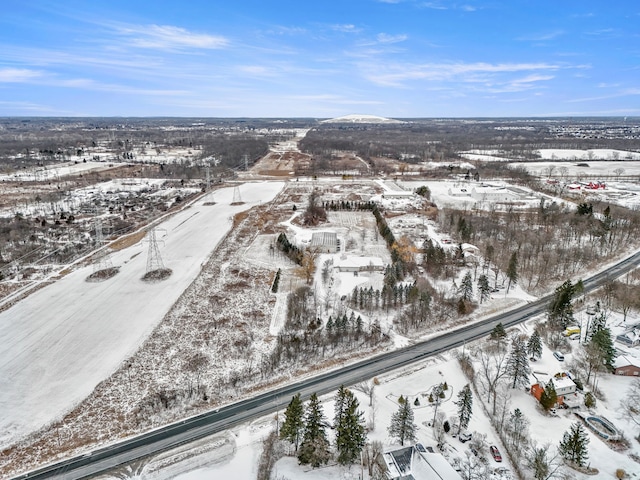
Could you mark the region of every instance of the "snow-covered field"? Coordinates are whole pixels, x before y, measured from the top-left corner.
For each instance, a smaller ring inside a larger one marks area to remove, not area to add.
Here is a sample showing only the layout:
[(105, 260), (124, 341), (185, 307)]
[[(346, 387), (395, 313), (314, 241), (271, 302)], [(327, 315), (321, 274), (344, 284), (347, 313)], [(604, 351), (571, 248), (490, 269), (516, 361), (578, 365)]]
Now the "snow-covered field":
[(520, 167), (524, 168), (532, 174), (547, 178), (550, 172), (549, 168), (552, 167), (551, 174), (555, 177), (559, 177), (564, 176), (568, 179), (575, 179), (582, 177), (592, 179), (599, 176), (605, 177), (618, 176), (619, 169), (622, 169), (619, 176), (631, 176), (640, 175), (640, 161), (595, 161), (577, 162), (580, 163), (585, 163), (589, 166), (580, 166), (575, 162), (567, 162), (547, 161), (545, 162), (513, 162), (508, 165), (512, 168)]
[[(577, 149), (540, 149), (536, 151), (542, 160), (582, 161), (586, 160), (590, 161), (595, 160), (640, 160), (640, 152), (618, 150), (614, 149), (589, 149), (585, 150)], [(509, 161), (514, 160), (504, 156), (504, 153), (496, 150), (472, 150), (459, 153), (464, 158), (476, 161)]]
[(154, 283), (140, 281), (146, 270), (148, 244), (143, 242), (111, 254), (112, 264), (121, 268), (116, 276), (101, 282), (87, 282), (86, 278), (93, 272), (92, 265), (78, 269), (0, 314), (0, 396), (0, 445), (5, 445), (58, 418), (89, 394), (95, 386), (117, 369), (125, 358), (133, 353), (175, 302), (187, 286), (197, 277), (201, 266), (231, 226), (233, 215), (257, 204), (271, 200), (284, 187), (282, 182), (242, 184), (239, 188), (244, 204), (231, 206), (235, 188), (224, 188), (206, 196), (171, 217), (158, 227), (158, 238), (165, 267), (172, 269), (172, 275), (165, 281)]
[(89, 161), (85, 162), (68, 162), (50, 165), (43, 167), (37, 167), (9, 174), (4, 174), (0, 175), (0, 181), (49, 181), (72, 175), (78, 175), (89, 172), (96, 171), (104, 171), (117, 166), (121, 166), (121, 164), (109, 164), (102, 162)]

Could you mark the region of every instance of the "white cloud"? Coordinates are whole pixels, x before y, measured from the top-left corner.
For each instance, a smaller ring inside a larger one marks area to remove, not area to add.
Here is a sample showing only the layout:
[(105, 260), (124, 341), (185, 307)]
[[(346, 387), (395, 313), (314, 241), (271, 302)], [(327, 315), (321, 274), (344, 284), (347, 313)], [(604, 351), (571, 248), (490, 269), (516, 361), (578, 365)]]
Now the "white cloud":
[(379, 43), (388, 44), (392, 43), (396, 43), (404, 41), (408, 38), (405, 34), (392, 35), (384, 33), (379, 33), (376, 38)]
[(421, 4), (422, 7), (439, 10), (446, 10), (449, 8), (448, 7), (436, 2), (426, 2)]
[(517, 40), (524, 41), (537, 41), (535, 42), (548, 41), (554, 39), (565, 34), (564, 30), (556, 30), (552, 32), (541, 33), (518, 37)]
[(200, 49), (219, 49), (227, 46), (230, 42), (225, 37), (207, 34), (191, 32), (183, 28), (169, 25), (128, 25), (116, 27), (118, 33), (129, 38), (130, 45), (142, 48), (162, 49), (171, 50)]
[(467, 82), (481, 82), (486, 81), (487, 76), (502, 73), (511, 73), (527, 71), (550, 71), (557, 70), (562, 67), (557, 65), (544, 63), (509, 63), (493, 64), (480, 62), (478, 63), (454, 63), (409, 65), (411, 64), (394, 65), (386, 67), (386, 71), (380, 65), (376, 65), (376, 72), (366, 76), (374, 83), (386, 86), (402, 86), (403, 82), (414, 80), (440, 81), (454, 78), (458, 81)]
[(0, 82), (5, 83), (20, 83), (27, 82), (36, 78), (42, 76), (42, 72), (36, 70), (17, 68), (2, 68), (0, 71)]
[(335, 24), (330, 26), (332, 30), (344, 33), (360, 33), (363, 29), (359, 28), (352, 24)]
[(191, 92), (185, 90), (171, 89), (155, 89), (98, 82), (92, 79), (80, 78), (75, 79), (71, 79), (49, 82), (50, 85), (54, 86), (83, 89), (97, 91), (103, 91), (113, 93), (132, 95), (167, 96), (180, 96), (187, 95)]

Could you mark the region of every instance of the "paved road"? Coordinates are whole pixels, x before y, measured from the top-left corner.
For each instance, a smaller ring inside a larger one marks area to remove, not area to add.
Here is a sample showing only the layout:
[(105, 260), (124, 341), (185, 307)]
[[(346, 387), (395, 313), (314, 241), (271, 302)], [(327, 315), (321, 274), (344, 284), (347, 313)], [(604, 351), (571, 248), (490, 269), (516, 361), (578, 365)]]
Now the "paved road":
[[(86, 478), (149, 455), (160, 452), (227, 429), (238, 424), (284, 408), (294, 394), (299, 393), (306, 399), (314, 392), (320, 395), (333, 391), (341, 385), (351, 385), (452, 349), (489, 334), (496, 324), (501, 323), (506, 327), (513, 326), (545, 311), (552, 296), (548, 295), (526, 305), (491, 317), (483, 321), (448, 332), (430, 340), (409, 346), (402, 349), (345, 366), (335, 371), (324, 373), (260, 395), (162, 428), (114, 445), (96, 450), (89, 454), (48, 466), (17, 478), (41, 479), (45, 478), (74, 479)], [(624, 260), (585, 280), (584, 284), (586, 293), (629, 271), (640, 263), (640, 251)]]

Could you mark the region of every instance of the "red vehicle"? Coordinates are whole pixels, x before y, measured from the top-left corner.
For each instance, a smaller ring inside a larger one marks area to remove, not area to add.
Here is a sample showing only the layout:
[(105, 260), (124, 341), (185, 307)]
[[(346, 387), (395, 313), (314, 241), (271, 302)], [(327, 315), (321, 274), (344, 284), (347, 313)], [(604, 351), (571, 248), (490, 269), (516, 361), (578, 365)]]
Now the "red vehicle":
[(496, 462), (502, 462), (502, 458), (500, 453), (497, 447), (495, 446), (490, 446), (490, 451), (493, 457)]

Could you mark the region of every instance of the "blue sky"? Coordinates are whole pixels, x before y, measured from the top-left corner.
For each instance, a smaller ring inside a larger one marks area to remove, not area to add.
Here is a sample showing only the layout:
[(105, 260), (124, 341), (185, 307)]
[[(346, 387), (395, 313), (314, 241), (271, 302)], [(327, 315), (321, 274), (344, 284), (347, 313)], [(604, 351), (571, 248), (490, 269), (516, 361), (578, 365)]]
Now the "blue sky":
[(331, 117), (353, 113), (398, 117), (447, 117), (640, 115), (640, 2), (633, 0), (432, 0), (319, 0), (315, 2), (279, 0), (173, 0), (68, 0), (64, 1), (4, 0), (0, 23), (0, 116), (69, 116)]

